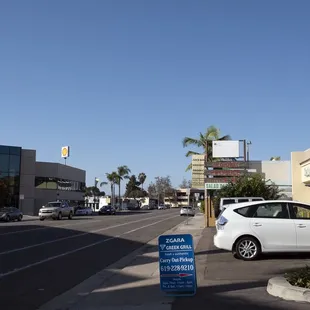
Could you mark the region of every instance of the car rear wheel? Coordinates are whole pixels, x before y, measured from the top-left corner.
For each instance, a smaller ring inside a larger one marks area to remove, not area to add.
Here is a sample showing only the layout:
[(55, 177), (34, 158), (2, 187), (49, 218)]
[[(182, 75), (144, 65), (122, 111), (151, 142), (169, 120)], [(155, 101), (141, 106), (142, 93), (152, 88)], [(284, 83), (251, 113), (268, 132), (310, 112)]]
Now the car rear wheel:
[(245, 237), (240, 238), (236, 244), (234, 253), (237, 257), (238, 258), (247, 261), (249, 261), (257, 259), (261, 253), (261, 248), (259, 242), (254, 238), (249, 236), (245, 236)]
[(9, 215), (8, 214), (5, 218), (6, 223), (7, 222), (11, 222), (9, 221), (11, 220)]
[(18, 221), (22, 221), (23, 216), (20, 214), (18, 217)]

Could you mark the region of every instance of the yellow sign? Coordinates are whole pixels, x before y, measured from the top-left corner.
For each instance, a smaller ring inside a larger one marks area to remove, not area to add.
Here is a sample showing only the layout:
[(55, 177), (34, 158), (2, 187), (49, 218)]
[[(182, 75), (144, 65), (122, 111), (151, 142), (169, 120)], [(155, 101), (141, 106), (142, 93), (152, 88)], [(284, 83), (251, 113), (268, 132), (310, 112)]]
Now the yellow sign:
[(192, 155), (192, 188), (204, 189), (205, 185), (205, 156), (204, 154), (200, 154), (198, 155)]
[(69, 157), (70, 154), (69, 153), (70, 147), (68, 146), (64, 146), (63, 148), (62, 146), (61, 152), (61, 156), (62, 158), (66, 158)]

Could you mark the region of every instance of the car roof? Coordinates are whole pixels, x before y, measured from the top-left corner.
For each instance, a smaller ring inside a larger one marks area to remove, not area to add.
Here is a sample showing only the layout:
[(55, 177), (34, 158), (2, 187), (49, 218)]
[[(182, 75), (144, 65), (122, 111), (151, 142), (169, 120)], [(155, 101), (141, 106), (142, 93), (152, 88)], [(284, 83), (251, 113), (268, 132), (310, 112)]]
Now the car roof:
[(300, 203), (306, 205), (310, 207), (310, 204), (305, 203), (296, 201), (288, 200), (264, 200), (262, 201), (253, 201), (238, 203), (231, 204), (225, 205), (225, 210), (230, 209), (237, 209), (243, 207), (255, 205), (259, 204), (274, 203), (294, 203), (298, 204)]

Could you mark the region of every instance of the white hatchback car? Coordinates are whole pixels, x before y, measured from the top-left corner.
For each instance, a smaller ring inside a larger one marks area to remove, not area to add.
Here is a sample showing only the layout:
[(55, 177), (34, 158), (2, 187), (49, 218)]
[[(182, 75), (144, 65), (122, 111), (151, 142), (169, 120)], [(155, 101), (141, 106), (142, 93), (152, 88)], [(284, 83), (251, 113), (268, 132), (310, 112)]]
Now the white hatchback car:
[(268, 200), (270, 201), (263, 201), (240, 203), (230, 205), (220, 214), (216, 224), (217, 233), (214, 237), (214, 244), (217, 248), (231, 251), (239, 258), (245, 260), (255, 260), (261, 253), (274, 252), (310, 252), (310, 205), (292, 201)]

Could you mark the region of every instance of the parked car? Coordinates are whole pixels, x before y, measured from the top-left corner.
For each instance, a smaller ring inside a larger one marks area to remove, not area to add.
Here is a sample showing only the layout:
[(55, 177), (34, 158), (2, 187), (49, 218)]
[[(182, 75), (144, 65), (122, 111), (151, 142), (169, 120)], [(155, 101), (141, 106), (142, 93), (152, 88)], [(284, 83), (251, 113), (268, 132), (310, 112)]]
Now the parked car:
[(246, 261), (257, 259), (261, 253), (284, 252), (310, 252), (310, 205), (293, 201), (279, 200), (271, 200), (267, 201), (261, 201), (240, 203), (229, 205), (220, 215), (216, 222), (216, 234), (214, 237), (214, 245), (218, 248), (230, 251), (237, 257)]
[(93, 212), (92, 208), (88, 207), (78, 207), (76, 210), (75, 215), (92, 215)]
[(39, 219), (42, 221), (48, 218), (52, 218), (54, 220), (61, 220), (63, 217), (67, 217), (71, 220), (73, 217), (74, 212), (74, 208), (70, 206), (68, 202), (64, 201), (56, 201), (54, 202), (49, 202), (45, 205), (39, 210)]
[(166, 209), (166, 206), (161, 204), (161, 205), (158, 206), (158, 210), (162, 210)]
[(0, 209), (0, 220), (3, 221), (7, 222), (16, 220), (21, 221), (23, 217), (23, 213), (17, 208), (13, 207), (3, 207), (1, 208)]
[(180, 210), (180, 216), (195, 216), (195, 211), (193, 207), (191, 206), (182, 206)]
[(113, 206), (109, 205), (108, 205), (101, 207), (99, 210), (98, 214), (101, 215), (116, 215), (116, 210)]

